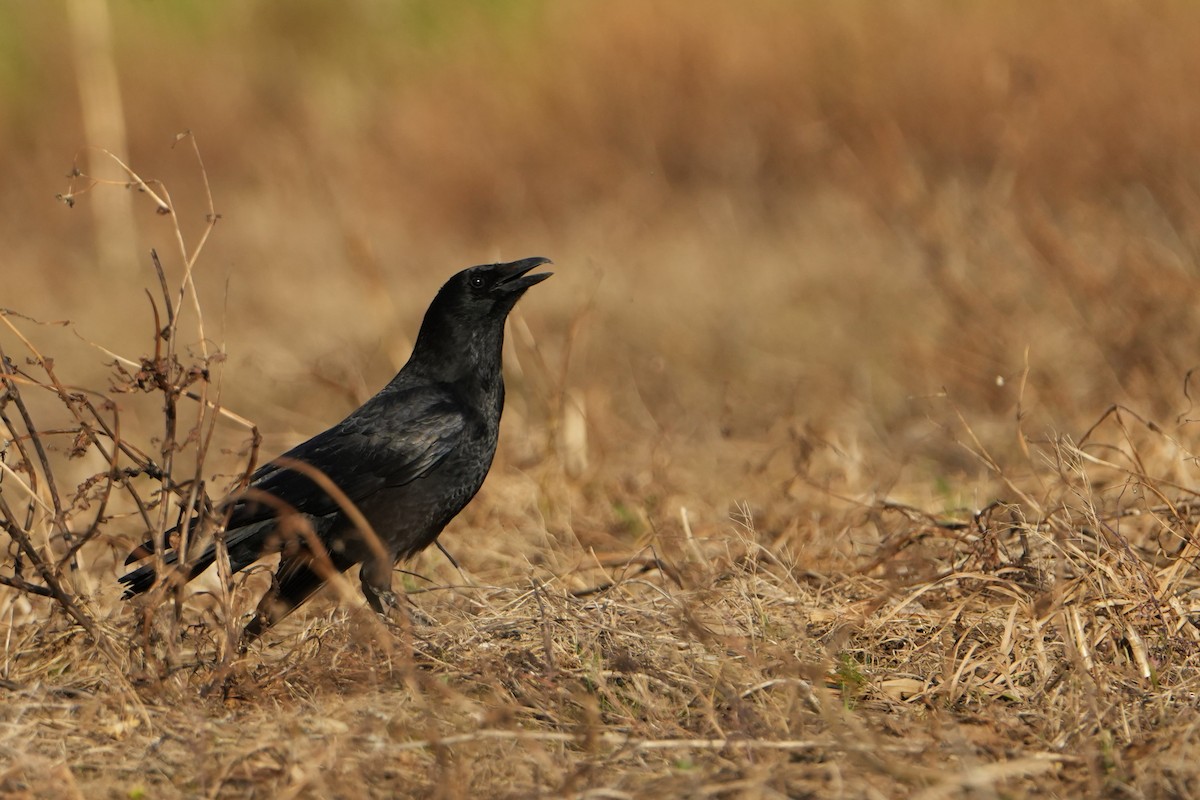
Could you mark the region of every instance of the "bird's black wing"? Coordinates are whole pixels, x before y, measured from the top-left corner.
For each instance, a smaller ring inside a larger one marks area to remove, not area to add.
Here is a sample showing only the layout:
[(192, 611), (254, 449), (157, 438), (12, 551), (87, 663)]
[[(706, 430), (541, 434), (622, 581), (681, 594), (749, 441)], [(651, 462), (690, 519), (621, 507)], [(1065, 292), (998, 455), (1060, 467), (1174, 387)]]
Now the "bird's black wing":
[(317, 517), (339, 510), (338, 503), (301, 469), (290, 468), (292, 461), (304, 463), (328, 477), (353, 502), (361, 501), (382, 488), (400, 486), (425, 475), (458, 445), (467, 424), (466, 416), (453, 396), (440, 386), (389, 388), (336, 426), (293, 448), (255, 473), (247, 497), (236, 500), (226, 529), (231, 529), (272, 517), (278, 512), (277, 504), (254, 499), (265, 493), (294, 510)]
[[(248, 538), (264, 537), (269, 531), (259, 524), (273, 520), (282, 510), (293, 510), (319, 518), (340, 510), (338, 502), (305, 473), (288, 467), (289, 462), (301, 462), (325, 475), (353, 502), (358, 502), (385, 487), (402, 485), (427, 474), (459, 444), (467, 425), (467, 416), (454, 396), (444, 387), (429, 384), (410, 387), (390, 386), (342, 422), (304, 442), (254, 472), (249, 490), (228, 500), (222, 509), (230, 515), (225, 527), (229, 533), (245, 527)], [(134, 550), (126, 564), (153, 552), (153, 540)]]

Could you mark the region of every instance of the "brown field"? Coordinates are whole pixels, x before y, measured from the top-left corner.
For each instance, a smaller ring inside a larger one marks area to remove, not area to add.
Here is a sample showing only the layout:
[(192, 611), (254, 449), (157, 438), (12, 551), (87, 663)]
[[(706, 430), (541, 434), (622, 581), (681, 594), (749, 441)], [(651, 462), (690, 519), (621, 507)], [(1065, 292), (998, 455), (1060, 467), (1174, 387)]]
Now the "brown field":
[[(247, 797), (1184, 798), (1200, 796), (1200, 504), (1196, 493), (1200, 346), (1200, 5), (1189, 2), (983, 3), (584, 0), (108, 3), (68, 0), (0, 5), (0, 346), (7, 361), (0, 404), (0, 795), (20, 797)], [(405, 359), (427, 302), (446, 277), (465, 265), (535, 255), (554, 258), (556, 276), (524, 298), (507, 331), (508, 400), (499, 455), (482, 492), (441, 538), (463, 570), (433, 549), (404, 567), (414, 622), (381, 621), (366, 611), (354, 581), (328, 589), (243, 654), (232, 646), (266, 571), (225, 584), (209, 575), (184, 602), (121, 603), (116, 582), (125, 552), (152, 527), (169, 527), (193, 486), (218, 499), (246, 469), (332, 424), (385, 383)]]

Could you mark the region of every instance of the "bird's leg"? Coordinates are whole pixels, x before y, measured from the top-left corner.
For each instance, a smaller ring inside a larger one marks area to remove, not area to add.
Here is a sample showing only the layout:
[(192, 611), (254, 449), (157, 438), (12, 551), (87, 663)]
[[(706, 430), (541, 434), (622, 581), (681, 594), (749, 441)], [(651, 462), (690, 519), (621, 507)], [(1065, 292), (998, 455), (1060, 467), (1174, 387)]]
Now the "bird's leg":
[(398, 607), (398, 601), (392, 590), (392, 566), (377, 559), (369, 559), (363, 562), (360, 573), (360, 581), (363, 593), (369, 604), (376, 613), (387, 616), (388, 611)]
[(272, 578), (272, 585), (260, 600), (254, 616), (243, 630), (242, 641), (242, 649), (255, 640), (264, 632), (289, 613), (310, 594), (320, 587), (322, 580), (317, 574), (308, 569), (307, 565), (293, 564), (290, 568), (285, 564), (281, 563), (280, 571), (285, 573), (290, 580), (281, 583), (278, 574)]
[(273, 624), (274, 620), (269, 612), (263, 609), (260, 605), (254, 616), (246, 626), (243, 631), (240, 645), (240, 649), (244, 652), (250, 644), (259, 638), (265, 630)]
[(286, 557), (281, 560), (271, 587), (261, 599), (255, 615), (243, 631), (243, 645), (251, 642), (297, 607), (316, 591), (321, 588), (334, 570), (339, 571), (347, 569), (350, 565), (341, 560), (320, 560), (306, 553)]
[(435, 624), (432, 619), (409, 601), (405, 595), (395, 593), (392, 589), (392, 566), (372, 559), (364, 562), (360, 572), (360, 580), (363, 592), (372, 609), (389, 621), (399, 622), (398, 617), (403, 614), (409, 621), (425, 625)]
[(450, 562), (455, 569), (461, 574), (462, 570), (459, 564), (452, 554), (447, 550), (440, 540), (435, 539), (435, 544), (437, 547)]

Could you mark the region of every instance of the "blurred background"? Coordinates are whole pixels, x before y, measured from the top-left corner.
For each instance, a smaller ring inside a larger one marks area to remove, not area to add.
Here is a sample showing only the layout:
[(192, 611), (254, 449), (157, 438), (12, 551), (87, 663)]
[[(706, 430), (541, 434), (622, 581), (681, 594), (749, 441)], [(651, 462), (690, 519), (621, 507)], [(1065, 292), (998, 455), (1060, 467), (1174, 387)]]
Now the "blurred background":
[[(767, 536), (819, 535), (803, 522), (831, 503), (888, 496), (945, 509), (985, 504), (1001, 489), (964, 441), (999, 458), (1026, 458), (1021, 436), (1081, 435), (1114, 402), (1189, 437), (1185, 376), (1200, 363), (1197, 255), (1200, 239), (1199, 5), (1188, 2), (1029, 3), (580, 0), (230, 1), (70, 0), (0, 5), (1, 305), (43, 321), (70, 319), (81, 334), (133, 360), (152, 351), (154, 319), (143, 289), (158, 290), (148, 251), (156, 247), (175, 286), (184, 272), (171, 217), (158, 215), (146, 195), (67, 174), (126, 180), (101, 147), (167, 188), (189, 249), (206, 228), (206, 178), (219, 220), (194, 266), (208, 340), (228, 357), (221, 370), (221, 402), (261, 426), (268, 456), (331, 424), (384, 384), (405, 359), (426, 305), (448, 274), (471, 264), (542, 254), (556, 260), (556, 277), (524, 298), (510, 329), (510, 405), (491, 500), (518, 476), (536, 476), (548, 525), (601, 548), (676, 522), (682, 505), (711, 527), (747, 514)], [(13, 319), (57, 363), (64, 381), (103, 387), (107, 359), (65, 330)], [(126, 397), (128, 425), (159, 426), (158, 410)]]

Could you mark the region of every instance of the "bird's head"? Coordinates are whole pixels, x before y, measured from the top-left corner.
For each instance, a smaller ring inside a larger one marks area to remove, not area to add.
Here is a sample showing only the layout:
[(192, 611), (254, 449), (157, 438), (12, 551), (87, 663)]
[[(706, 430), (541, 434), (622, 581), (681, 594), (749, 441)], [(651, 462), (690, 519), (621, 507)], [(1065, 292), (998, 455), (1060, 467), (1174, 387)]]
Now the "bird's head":
[(537, 267), (553, 263), (550, 259), (539, 257), (532, 257), (513, 262), (476, 266), (460, 272), (453, 280), (460, 280), (472, 302), (490, 303), (511, 308), (527, 289), (551, 276), (550, 272), (528, 274)]
[(457, 322), (472, 327), (492, 321), (501, 323), (527, 289), (549, 277), (552, 273), (546, 272), (530, 274), (536, 267), (552, 263), (548, 258), (533, 257), (513, 262), (475, 266), (457, 273), (440, 290), (430, 311), (435, 308)]
[(457, 273), (442, 286), (427, 312), (414, 349), (414, 356), (424, 369), (442, 369), (454, 367), (452, 363), (434, 366), (458, 353), (465, 357), (464, 365), (497, 352), (502, 343), (504, 321), (521, 296), (532, 286), (551, 276), (548, 272), (530, 274), (535, 268), (553, 262), (543, 257), (533, 257), (513, 262), (475, 266)]

